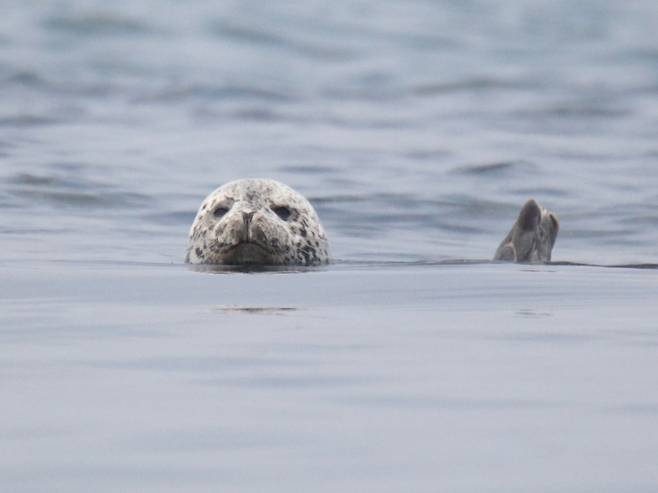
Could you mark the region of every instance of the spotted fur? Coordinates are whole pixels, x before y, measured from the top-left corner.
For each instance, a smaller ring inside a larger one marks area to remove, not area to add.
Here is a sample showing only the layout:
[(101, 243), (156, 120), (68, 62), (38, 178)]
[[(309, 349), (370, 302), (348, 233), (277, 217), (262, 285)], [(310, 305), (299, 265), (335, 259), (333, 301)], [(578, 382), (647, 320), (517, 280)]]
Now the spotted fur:
[(524, 204), (516, 221), (511, 230), (502, 242), (495, 253), (494, 260), (529, 263), (541, 263), (550, 262), (553, 248), (559, 231), (559, 222), (556, 216), (542, 207), (534, 200), (530, 199)]
[(328, 263), (328, 243), (326, 235), (314, 208), (303, 196), (282, 183), (267, 179), (242, 179), (225, 184), (210, 194), (202, 203), (190, 230), (186, 261), (193, 264), (270, 265), (318, 265)]

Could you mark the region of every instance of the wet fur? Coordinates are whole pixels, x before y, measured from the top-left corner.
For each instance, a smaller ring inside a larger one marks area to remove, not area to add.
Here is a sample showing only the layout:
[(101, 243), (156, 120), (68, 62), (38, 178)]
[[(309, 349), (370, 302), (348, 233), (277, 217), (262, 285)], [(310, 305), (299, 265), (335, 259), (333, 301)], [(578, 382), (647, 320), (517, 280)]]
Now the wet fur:
[[(244, 179), (228, 183), (212, 192), (202, 203), (190, 231), (186, 262), (196, 264), (257, 265), (315, 265), (328, 263), (328, 240), (314, 208), (304, 197), (289, 187), (277, 181), (264, 179)], [(276, 207), (286, 207), (290, 212), (290, 216), (284, 220), (275, 213)], [(215, 217), (215, 211), (220, 207), (228, 210), (222, 217)]]
[(551, 261), (552, 252), (559, 230), (559, 220), (554, 214), (540, 206), (535, 200), (530, 199), (523, 206), (516, 221), (511, 230), (502, 242), (495, 253), (494, 260), (525, 263), (545, 263)]

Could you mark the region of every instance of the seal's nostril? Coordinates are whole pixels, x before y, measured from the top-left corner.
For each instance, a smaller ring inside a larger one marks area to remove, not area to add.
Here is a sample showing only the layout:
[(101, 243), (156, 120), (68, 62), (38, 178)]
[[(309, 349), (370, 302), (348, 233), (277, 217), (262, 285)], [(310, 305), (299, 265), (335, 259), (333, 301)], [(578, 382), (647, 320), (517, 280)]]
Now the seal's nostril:
[(255, 213), (256, 212), (242, 212), (244, 223), (248, 226), (251, 222)]

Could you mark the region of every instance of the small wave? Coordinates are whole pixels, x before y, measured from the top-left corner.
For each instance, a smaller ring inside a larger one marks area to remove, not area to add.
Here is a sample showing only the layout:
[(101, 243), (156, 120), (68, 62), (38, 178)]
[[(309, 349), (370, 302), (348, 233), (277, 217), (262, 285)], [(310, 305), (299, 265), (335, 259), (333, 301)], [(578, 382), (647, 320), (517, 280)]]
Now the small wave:
[(180, 86), (172, 86), (143, 95), (136, 98), (136, 102), (184, 102), (192, 100), (223, 100), (234, 101), (238, 100), (286, 103), (294, 102), (298, 99), (291, 94), (283, 91), (278, 91), (269, 87), (259, 87), (251, 85), (230, 85), (191, 84)]
[(560, 236), (573, 237), (575, 236), (581, 240), (592, 240), (599, 243), (604, 242), (610, 245), (635, 245), (634, 235), (637, 234), (637, 228), (623, 227), (615, 228), (612, 224), (605, 229), (595, 229), (581, 226), (576, 230), (566, 230), (561, 227)]
[(510, 81), (506, 80), (483, 77), (481, 78), (470, 78), (449, 82), (438, 82), (419, 85), (411, 89), (412, 94), (423, 97), (447, 94), (451, 94), (457, 92), (466, 92), (470, 93), (486, 91), (517, 90), (528, 90), (538, 88), (538, 84), (534, 82), (519, 80)]
[(210, 23), (209, 28), (210, 32), (221, 39), (231, 40), (240, 43), (254, 44), (269, 49), (279, 49), (312, 59), (327, 61), (343, 61), (355, 58), (355, 52), (349, 49), (327, 44), (322, 44), (305, 40), (293, 39), (288, 32), (284, 34), (265, 29), (222, 20), (217, 20)]
[(451, 170), (452, 173), (474, 176), (502, 176), (522, 171), (532, 171), (537, 169), (537, 166), (533, 163), (526, 161), (503, 161), (499, 162), (459, 166)]
[(630, 109), (612, 105), (604, 101), (597, 101), (590, 102), (582, 101), (565, 102), (528, 110), (526, 109), (513, 112), (513, 116), (524, 118), (553, 118), (570, 120), (577, 119), (591, 120), (620, 118), (630, 114)]
[(40, 176), (27, 173), (20, 173), (11, 177), (7, 180), (11, 183), (22, 185), (30, 185), (41, 186), (52, 185), (56, 183), (56, 179), (54, 177), (46, 176)]
[(114, 208), (121, 208), (132, 207), (138, 205), (142, 205), (147, 202), (146, 197), (140, 194), (123, 192), (79, 192), (32, 190), (18, 190), (13, 192), (22, 199), (28, 198), (37, 203), (48, 203), (73, 207), (73, 208), (90, 207), (110, 206)]
[(420, 161), (428, 161), (435, 162), (438, 160), (442, 160), (450, 157), (453, 155), (453, 151), (446, 149), (428, 149), (424, 150), (420, 150), (406, 151), (401, 153), (402, 157)]
[(622, 217), (621, 220), (623, 220), (625, 224), (629, 224), (634, 225), (641, 227), (648, 227), (654, 229), (658, 228), (658, 215), (652, 214), (645, 214), (631, 217)]
[(347, 204), (354, 203), (367, 202), (368, 198), (364, 196), (353, 194), (334, 194), (327, 196), (310, 196), (309, 200), (311, 203), (319, 205), (332, 204), (346, 205)]
[(57, 79), (54, 73), (47, 76), (36, 70), (25, 70), (21, 69), (10, 71), (10, 74), (2, 79), (0, 79), (1, 86), (14, 87), (23, 91), (28, 90), (37, 91), (51, 95), (55, 95), (68, 96), (77, 99), (82, 96), (98, 97), (101, 96), (105, 97), (111, 94), (113, 88), (111, 84), (105, 81), (79, 81), (68, 79)]
[(0, 117), (0, 126), (9, 127), (31, 127), (51, 125), (62, 123), (65, 120), (53, 116), (49, 116), (24, 113), (25, 114), (18, 114), (10, 116)]
[(216, 310), (226, 313), (250, 314), (263, 315), (281, 315), (297, 311), (300, 309), (295, 307), (281, 306), (236, 306), (230, 305), (228, 306), (221, 306), (216, 308)]
[(280, 167), (278, 171), (289, 173), (305, 175), (334, 174), (338, 171), (336, 168), (328, 166), (313, 165), (309, 164), (310, 165), (289, 165)]
[(292, 118), (279, 112), (273, 111), (271, 109), (259, 108), (246, 108), (228, 112), (228, 116), (232, 119), (256, 122), (269, 122), (267, 123), (286, 121), (290, 122), (297, 121)]
[(143, 206), (149, 202), (149, 198), (144, 194), (120, 190), (115, 187), (86, 180), (76, 177), (63, 177), (51, 175), (39, 175), (27, 173), (19, 173), (10, 177), (6, 182), (10, 185), (5, 193), (13, 197), (12, 204), (29, 199), (31, 205), (37, 205), (45, 203), (75, 208), (92, 207), (101, 207), (121, 208)]
[[(569, 191), (561, 188), (542, 185), (536, 183), (529, 187), (527, 186), (515, 187), (509, 188), (510, 192), (519, 197), (530, 197), (559, 198), (565, 198), (571, 195)], [(521, 204), (517, 204), (518, 207)]]
[(293, 115), (288, 112), (275, 110), (274, 108), (266, 107), (267, 103), (262, 104), (250, 102), (241, 107), (241, 105), (235, 108), (235, 104), (220, 107), (216, 106), (212, 107), (208, 104), (200, 105), (190, 109), (191, 115), (197, 122), (214, 122), (219, 120), (224, 121), (228, 120), (261, 123), (284, 122), (301, 124), (307, 122), (303, 118), (299, 118)]
[(93, 37), (101, 35), (115, 35), (117, 36), (147, 34), (155, 31), (152, 27), (139, 20), (114, 13), (108, 12), (89, 12), (69, 15), (57, 15), (46, 18), (43, 22), (43, 26), (48, 29), (67, 34)]
[(615, 269), (628, 269), (651, 270), (658, 270), (658, 264), (652, 263), (639, 263), (617, 264), (607, 265), (603, 264), (581, 263), (575, 262), (561, 261), (559, 262), (552, 262), (546, 265), (559, 266), (568, 266), (591, 267), (595, 267)]
[(0, 193), (0, 209), (8, 209), (17, 208), (18, 206), (12, 198), (12, 197), (7, 194), (3, 193)]
[(18, 85), (22, 87), (30, 87), (37, 88), (50, 87), (50, 84), (46, 80), (46, 79), (36, 72), (27, 70), (18, 70), (4, 78), (3, 82)]

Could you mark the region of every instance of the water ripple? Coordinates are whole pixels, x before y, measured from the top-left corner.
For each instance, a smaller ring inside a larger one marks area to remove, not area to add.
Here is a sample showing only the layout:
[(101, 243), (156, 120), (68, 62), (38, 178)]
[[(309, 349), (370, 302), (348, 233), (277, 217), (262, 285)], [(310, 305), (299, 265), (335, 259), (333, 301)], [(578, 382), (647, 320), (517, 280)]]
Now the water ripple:
[(140, 206), (145, 206), (150, 202), (150, 198), (142, 193), (124, 190), (118, 187), (79, 177), (65, 177), (54, 175), (38, 175), (26, 173), (19, 173), (9, 177), (6, 193), (15, 198), (13, 203), (41, 207), (46, 204), (77, 208), (95, 208), (99, 207), (126, 208)]
[(109, 11), (91, 11), (87, 12), (65, 15), (56, 15), (48, 17), (44, 19), (42, 25), (47, 29), (59, 32), (68, 35), (86, 37), (107, 36), (115, 36), (138, 35), (148, 34), (154, 31), (150, 25), (142, 20), (133, 18)]
[(294, 39), (293, 31), (287, 30), (275, 32), (263, 27), (259, 28), (231, 21), (217, 20), (210, 24), (210, 30), (214, 35), (223, 40), (228, 40), (243, 43), (253, 44), (266, 50), (279, 49), (291, 54), (300, 55), (315, 61), (343, 61), (354, 58), (355, 54), (353, 50), (325, 43), (320, 43), (308, 40)]
[(525, 161), (512, 161), (510, 162), (499, 162), (468, 165), (463, 165), (455, 168), (451, 171), (455, 173), (480, 177), (495, 177), (506, 176), (512, 174), (517, 174), (521, 172), (528, 173), (532, 173), (538, 171), (539, 167), (533, 163)]

